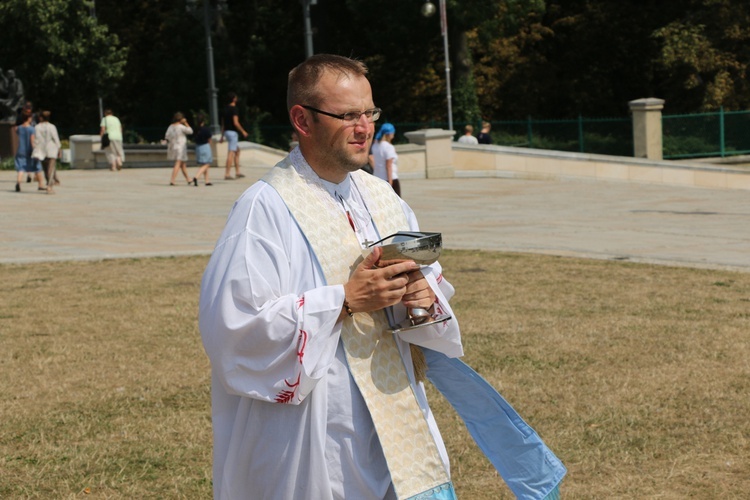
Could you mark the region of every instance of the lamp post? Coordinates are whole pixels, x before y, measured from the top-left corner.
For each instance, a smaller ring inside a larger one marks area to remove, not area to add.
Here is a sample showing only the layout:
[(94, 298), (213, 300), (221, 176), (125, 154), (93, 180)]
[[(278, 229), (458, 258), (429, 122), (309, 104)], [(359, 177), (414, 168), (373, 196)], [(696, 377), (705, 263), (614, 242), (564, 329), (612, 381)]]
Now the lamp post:
[[(439, 0), (440, 17), (441, 25), (441, 32), (443, 39), (445, 65), (446, 83), (447, 112), (448, 114), (448, 129), (453, 131), (452, 103), (450, 77), (450, 65), (448, 43), (447, 13), (446, 10), (446, 0)], [(436, 9), (431, 0), (426, 0), (421, 9), (422, 16), (429, 17), (435, 14)]]
[(300, 0), (302, 4), (303, 8), (303, 14), (305, 29), (305, 40), (306, 58), (312, 57), (313, 53), (313, 34), (311, 22), (310, 7), (312, 5), (317, 5), (317, 0)]
[[(96, 20), (97, 20), (96, 11), (95, 0), (92, 0), (92, 1), (89, 7), (90, 15), (92, 17)], [(98, 98), (99, 116), (99, 117), (100, 122), (103, 118), (103, 100), (100, 94)]]
[[(213, 53), (211, 31), (212, 18), (221, 11), (226, 9), (226, 0), (217, 0), (213, 13), (212, 11), (211, 0), (203, 0), (203, 19), (206, 44), (206, 51), (208, 82), (208, 87), (207, 91), (209, 100), (210, 127), (212, 135), (216, 135), (220, 132), (218, 112), (218, 89), (216, 88), (215, 79)], [(187, 0), (187, 10), (192, 13), (195, 17), (199, 16), (196, 5), (198, 0)]]

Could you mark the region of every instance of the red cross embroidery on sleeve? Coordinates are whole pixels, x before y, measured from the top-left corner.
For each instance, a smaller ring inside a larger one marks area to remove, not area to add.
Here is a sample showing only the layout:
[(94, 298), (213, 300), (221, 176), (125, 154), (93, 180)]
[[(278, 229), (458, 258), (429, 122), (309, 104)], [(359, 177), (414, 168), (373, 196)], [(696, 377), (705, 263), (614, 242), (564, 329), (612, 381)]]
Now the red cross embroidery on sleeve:
[[(288, 388), (281, 391), (276, 395), (275, 400), (278, 403), (290, 403), (294, 398), (298, 387), (300, 383), (301, 374), (298, 374), (295, 383), (290, 383), (286, 378), (284, 381)], [(296, 353), (299, 363), (302, 364), (303, 359), (308, 337), (307, 331), (301, 329), (297, 341), (297, 353)]]
[(300, 364), (302, 364), (308, 336), (307, 331), (300, 329), (300, 333), (298, 338), (297, 347), (297, 356)]

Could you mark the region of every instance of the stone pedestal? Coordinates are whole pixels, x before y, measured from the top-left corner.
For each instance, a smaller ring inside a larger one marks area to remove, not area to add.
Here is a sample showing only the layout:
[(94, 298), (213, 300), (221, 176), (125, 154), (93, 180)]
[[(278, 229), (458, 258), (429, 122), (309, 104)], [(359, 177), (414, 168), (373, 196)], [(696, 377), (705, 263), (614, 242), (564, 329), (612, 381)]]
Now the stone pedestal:
[(657, 98), (643, 98), (636, 100), (630, 101), (629, 104), (632, 114), (634, 153), (635, 158), (645, 158), (655, 160), (663, 160), (662, 127), (662, 111), (665, 101)]
[(417, 131), (407, 132), (404, 134), (411, 143), (425, 146), (425, 152), (426, 178), (453, 178), (454, 174), (452, 144), (452, 140), (455, 133), (454, 131), (439, 129), (425, 129)]
[(91, 169), (96, 168), (96, 162), (93, 152), (101, 150), (101, 139), (99, 135), (74, 135), (69, 138), (71, 154), (71, 168), (78, 169)]
[(228, 153), (228, 141), (219, 142), (222, 138), (221, 134), (215, 134), (212, 138), (211, 144), (213, 159), (212, 167), (225, 167)]
[(15, 132), (13, 123), (0, 123), (0, 158), (7, 158), (15, 156), (15, 153), (18, 147), (18, 137)]

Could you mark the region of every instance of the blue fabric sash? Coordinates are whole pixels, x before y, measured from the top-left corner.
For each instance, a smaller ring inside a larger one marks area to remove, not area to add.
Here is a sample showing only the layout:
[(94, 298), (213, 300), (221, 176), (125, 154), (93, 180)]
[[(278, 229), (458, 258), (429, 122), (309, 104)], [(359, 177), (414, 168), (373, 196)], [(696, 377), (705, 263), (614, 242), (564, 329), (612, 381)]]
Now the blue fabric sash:
[(452, 482), (447, 482), (433, 489), (408, 498), (407, 500), (457, 500), (454, 488)]
[(462, 419), (474, 440), (496, 469), (519, 500), (534, 500), (559, 498), (559, 485), (567, 471), (563, 464), (544, 443), (537, 434), (493, 387), (470, 367), (457, 358), (449, 358), (441, 353), (423, 348), (428, 366), (426, 376), (450, 403)]

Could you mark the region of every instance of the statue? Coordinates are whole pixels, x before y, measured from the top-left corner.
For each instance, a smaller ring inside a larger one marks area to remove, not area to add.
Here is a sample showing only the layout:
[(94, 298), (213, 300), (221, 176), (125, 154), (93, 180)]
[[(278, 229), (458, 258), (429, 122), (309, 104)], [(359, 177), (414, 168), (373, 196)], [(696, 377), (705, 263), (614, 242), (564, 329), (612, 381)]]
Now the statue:
[(17, 112), (23, 105), (25, 101), (23, 86), (22, 82), (16, 76), (14, 70), (8, 70), (7, 74), (3, 74), (2, 69), (0, 69), (0, 122), (11, 122), (15, 123)]
[(8, 98), (7, 97), (7, 93), (8, 95), (7, 88), (8, 82), (6, 77), (1, 67), (0, 70), (0, 100)]

